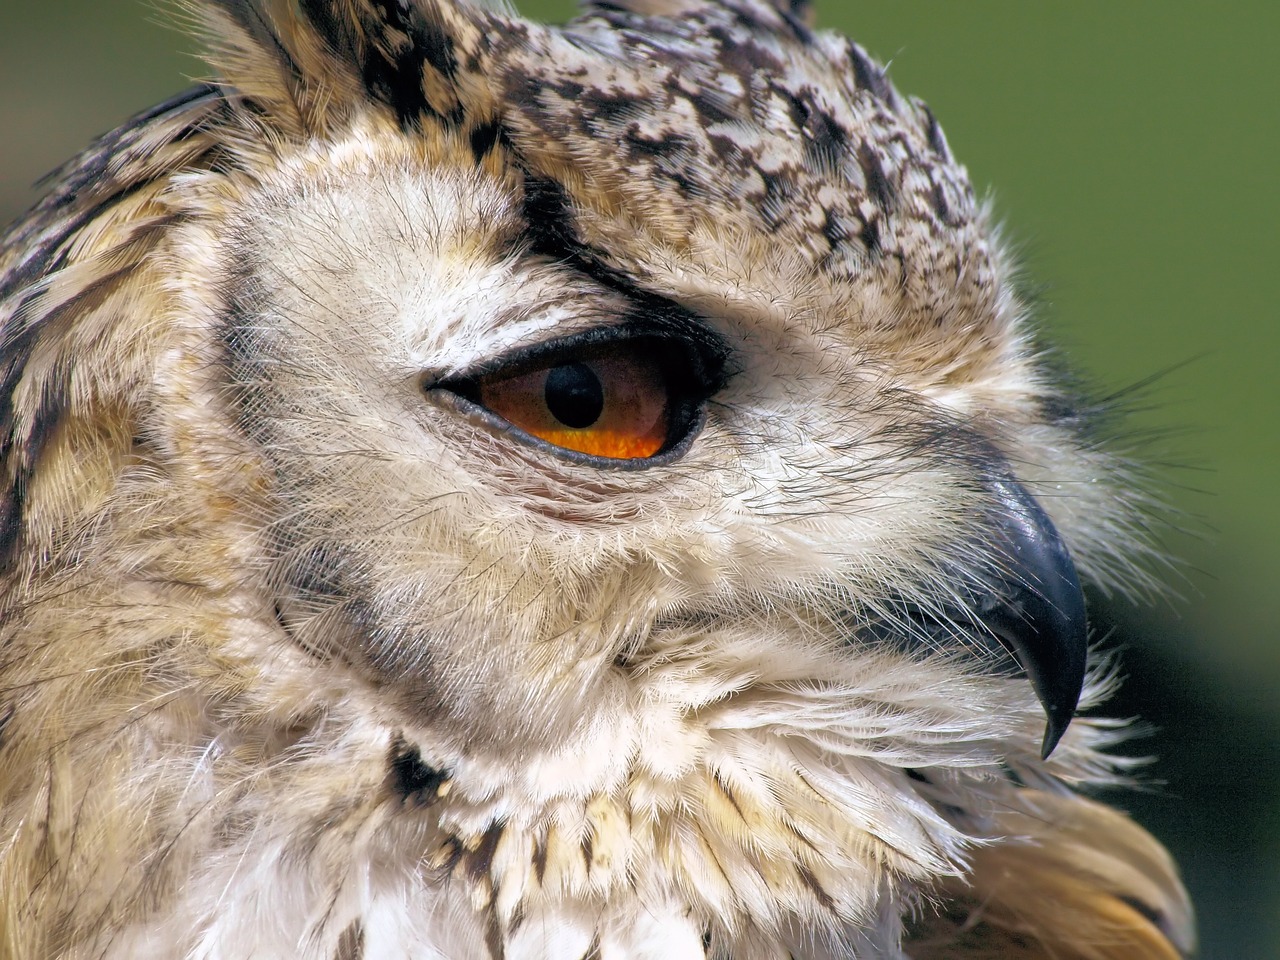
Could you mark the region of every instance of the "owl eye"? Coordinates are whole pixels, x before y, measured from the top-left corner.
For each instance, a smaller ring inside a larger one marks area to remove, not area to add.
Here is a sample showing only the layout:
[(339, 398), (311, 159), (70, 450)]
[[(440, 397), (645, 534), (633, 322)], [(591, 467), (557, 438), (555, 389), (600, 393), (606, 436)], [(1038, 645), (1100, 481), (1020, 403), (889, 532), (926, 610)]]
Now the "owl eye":
[(568, 453), (609, 461), (649, 460), (680, 446), (696, 432), (701, 420), (702, 404), (714, 388), (701, 374), (702, 366), (692, 350), (676, 340), (656, 337), (634, 337), (565, 347), (498, 367), (480, 375), (437, 385), (523, 434)]

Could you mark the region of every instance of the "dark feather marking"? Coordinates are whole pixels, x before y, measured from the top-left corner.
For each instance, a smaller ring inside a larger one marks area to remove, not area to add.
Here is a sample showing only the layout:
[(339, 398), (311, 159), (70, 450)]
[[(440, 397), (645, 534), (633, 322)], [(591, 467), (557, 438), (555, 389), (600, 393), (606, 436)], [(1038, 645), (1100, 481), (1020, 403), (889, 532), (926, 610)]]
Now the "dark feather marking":
[(721, 25), (709, 25), (706, 30), (707, 34), (719, 47), (719, 55), (715, 58), (722, 68), (736, 74), (745, 79), (764, 74), (781, 75), (784, 71), (784, 61), (769, 48), (751, 39), (742, 40), (733, 30)]
[(362, 960), (364, 954), (365, 936), (362, 922), (358, 919), (353, 921), (343, 932), (339, 939), (333, 960)]
[(793, 0), (780, 7), (780, 12), (783, 20), (798, 41), (805, 46), (812, 45), (814, 41), (814, 33), (802, 19), (808, 13), (808, 3), (803, 0)]
[(706, 126), (723, 123), (735, 122), (741, 119), (737, 113), (725, 108), (722, 100), (710, 91), (699, 89), (691, 93), (684, 94), (684, 98), (698, 113)]
[(930, 194), (931, 202), (938, 217), (944, 224), (953, 225), (953, 215), (946, 197), (943, 185), (935, 181)]
[(226, 381), (231, 388), (227, 395), (238, 426), (246, 435), (266, 445), (273, 439), (265, 418), (258, 415), (256, 407), (262, 387), (267, 377), (271, 350), (267, 342), (268, 334), (255, 321), (263, 295), (260, 282), (255, 279), (251, 265), (252, 255), (244, 251), (237, 251), (230, 259), (227, 288), (230, 294), (225, 312), (216, 330), (216, 342), (222, 347), (220, 360), (226, 371)]
[(420, 7), (392, 0), (368, 0), (362, 7), (359, 25), (354, 27), (345, 13), (349, 4), (326, 0), (301, 0), (301, 8), (333, 52), (359, 70), (362, 82), (370, 95), (392, 107), (402, 127), (415, 127), (423, 116), (433, 116), (455, 126), (463, 122), (464, 114), (459, 104), (433, 104), (428, 100), (424, 84), (425, 68), (431, 67), (449, 82), (457, 76), (458, 64), (453, 39), (436, 19), (425, 16)]
[(10, 434), (0, 444), (0, 463), (10, 466), (11, 480), (9, 487), (0, 498), (0, 572), (9, 571), (16, 559), (16, 549), (21, 539), (26, 495), (45, 448), (61, 423), (68, 405), (69, 373), (64, 370), (59, 377), (48, 379), (43, 386), (41, 398), (29, 433), (20, 442)]
[(539, 837), (535, 839), (532, 861), (537, 882), (541, 885), (543, 881), (547, 864), (548, 856), (547, 842), (545, 837)]
[(407, 742), (403, 737), (398, 735), (392, 741), (389, 762), (392, 788), (402, 800), (411, 801), (420, 808), (433, 804), (438, 798), (440, 788), (450, 777), (448, 771), (436, 769), (423, 762), (418, 747)]
[[(366, 89), (374, 98), (392, 107), (402, 126), (410, 126), (429, 109), (422, 83), (422, 57), (412, 58), (406, 55), (413, 46), (410, 37), (409, 50), (405, 52), (403, 43), (392, 43), (382, 23), (363, 15), (358, 25), (352, 24), (347, 14), (351, 5), (330, 0), (300, 0), (300, 8), (332, 52), (340, 59), (357, 70)], [(402, 24), (394, 22), (385, 25), (394, 29), (400, 25), (402, 36), (409, 37)], [(402, 21), (404, 11), (384, 11)]]
[(446, 877), (454, 871), (465, 855), (465, 849), (460, 841), (455, 837), (450, 836), (440, 845), (448, 851), (441, 867), (441, 875)]
[(931, 109), (926, 104), (916, 101), (925, 114), (927, 121), (927, 138), (931, 149), (943, 160), (950, 161), (951, 157), (947, 143), (941, 127)]
[(534, 253), (554, 259), (578, 258), (586, 252), (572, 225), (571, 204), (561, 185), (549, 179), (527, 174), (524, 184), (522, 218), (527, 224), (526, 237)]
[(471, 129), (469, 136), (469, 144), (477, 162), (481, 161), (486, 156), (498, 145), (502, 131), (501, 123), (495, 120), (481, 123)]
[(864, 139), (859, 145), (856, 155), (865, 177), (872, 199), (883, 209), (889, 211), (895, 202), (895, 191), (884, 170), (880, 160), (879, 151)]
[(665, 132), (651, 136), (642, 130), (638, 124), (633, 124), (624, 131), (621, 141), (626, 147), (631, 158), (635, 160), (654, 159), (664, 159), (687, 153), (691, 142), (687, 136), (675, 133)]
[(473, 880), (477, 880), (488, 875), (491, 869), (494, 854), (505, 829), (505, 821), (499, 820), (491, 824), (482, 836), (478, 845), (466, 858), (466, 869), (468, 874)]
[(795, 183), (791, 178), (778, 173), (771, 173), (760, 169), (759, 174), (765, 189), (764, 195), (758, 206), (763, 221), (770, 232), (775, 232), (786, 224), (792, 199), (795, 193)]
[[(428, 20), (419, 24), (420, 39), (417, 49), (421, 51), (428, 63), (450, 81), (456, 78), (458, 71), (458, 63), (453, 39), (435, 20)], [(381, 6), (387, 6), (384, 0)]]
[(865, 221), (859, 231), (859, 239), (870, 256), (875, 257), (882, 253), (879, 220), (873, 216)]
[(812, 89), (804, 88), (796, 93), (777, 83), (770, 85), (771, 91), (786, 103), (793, 123), (804, 139), (806, 155), (812, 165), (831, 172), (838, 169), (840, 159), (848, 150), (848, 133), (817, 100)]
[(849, 59), (853, 69), (856, 84), (859, 88), (867, 90), (879, 100), (891, 104), (893, 99), (892, 89), (885, 76), (883, 70), (876, 65), (857, 44), (850, 43)]
[(588, 949), (583, 955), (581, 960), (600, 960), (601, 956), (601, 947), (598, 932), (593, 937)]
[(802, 864), (798, 864), (797, 869), (798, 875), (805, 884), (814, 894), (823, 908), (829, 911), (834, 910), (835, 902), (830, 894), (826, 892), (810, 869)]
[(849, 237), (849, 232), (841, 222), (840, 216), (834, 211), (828, 209), (822, 211), (822, 237), (827, 240), (827, 245), (836, 251)]
[(485, 932), (485, 946), (489, 953), (491, 960), (504, 960), (505, 952), (501, 927), (497, 912), (493, 911), (489, 916)]
[(510, 920), (508, 924), (508, 933), (514, 935), (521, 928), (527, 919), (527, 915), (524, 900), (522, 899), (513, 907)]

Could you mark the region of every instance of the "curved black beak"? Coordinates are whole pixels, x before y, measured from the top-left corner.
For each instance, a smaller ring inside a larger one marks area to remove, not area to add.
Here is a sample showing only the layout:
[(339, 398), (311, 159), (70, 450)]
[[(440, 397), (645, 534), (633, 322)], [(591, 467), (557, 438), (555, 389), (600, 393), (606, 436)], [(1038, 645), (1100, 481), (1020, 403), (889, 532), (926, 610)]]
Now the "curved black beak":
[(1076, 710), (1084, 684), (1087, 654), (1087, 630), (1084, 596), (1072, 559), (1049, 517), (1022, 485), (1007, 476), (991, 484), (998, 506), (993, 542), (988, 545), (992, 555), (992, 570), (972, 592), (972, 613), (1009, 651), (1025, 671), (1048, 717), (1042, 747), (1042, 757), (1047, 758), (1060, 740)]

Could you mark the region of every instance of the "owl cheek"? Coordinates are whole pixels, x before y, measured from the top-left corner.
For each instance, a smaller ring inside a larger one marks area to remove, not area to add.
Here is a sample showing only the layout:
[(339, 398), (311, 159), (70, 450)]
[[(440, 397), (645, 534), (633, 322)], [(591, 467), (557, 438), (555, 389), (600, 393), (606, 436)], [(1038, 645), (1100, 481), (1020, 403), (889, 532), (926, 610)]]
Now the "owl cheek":
[[(365, 544), (315, 531), (306, 550), (282, 550), (273, 580), (276, 618), (286, 642), (328, 669), (330, 676), (354, 680), (354, 687), (376, 692), (378, 712), (415, 728), (431, 728), (471, 747), (516, 742), (531, 748), (550, 745), (582, 707), (583, 691), (590, 690), (597, 700), (608, 695), (606, 676), (613, 658), (591, 636), (557, 627), (553, 644), (542, 635), (546, 618), (538, 603), (539, 587), (512, 570), (509, 583), (494, 566), (486, 579), (461, 562), (449, 571), (436, 570), (411, 585), (402, 578), (409, 561), (369, 551)], [(389, 588), (388, 566), (400, 570), (399, 589)], [(495, 597), (509, 603), (495, 606)]]

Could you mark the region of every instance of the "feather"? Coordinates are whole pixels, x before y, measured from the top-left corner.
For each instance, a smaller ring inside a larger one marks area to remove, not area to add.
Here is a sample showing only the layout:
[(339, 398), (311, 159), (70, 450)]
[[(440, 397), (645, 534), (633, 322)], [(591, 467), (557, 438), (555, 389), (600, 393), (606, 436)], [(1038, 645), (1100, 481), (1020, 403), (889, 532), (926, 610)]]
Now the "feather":
[(1068, 790), (1123, 785), (1130, 763), (1110, 755), (1124, 725), (1070, 716), (1077, 701), (1092, 712), (1116, 682), (1104, 667), (1087, 670), (1081, 582), (1146, 584), (1151, 545), (1129, 469), (1062, 412), (1071, 402), (1033, 349), (1000, 239), (927, 109), (899, 94), (860, 46), (806, 26), (807, 4), (746, 0), (598, 3), (564, 28), (527, 23), (502, 5), (430, 0), (209, 0), (184, 7), (218, 77), (128, 122), (55, 173), (44, 199), (4, 234), (0, 276), (0, 958), (432, 957), (579, 960), (584, 957), (885, 958), (912, 956), (1176, 957), (1194, 946), (1190, 906), (1164, 850), (1131, 821)]

